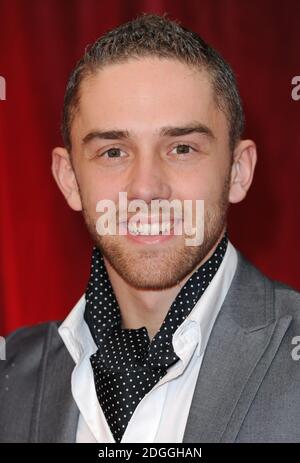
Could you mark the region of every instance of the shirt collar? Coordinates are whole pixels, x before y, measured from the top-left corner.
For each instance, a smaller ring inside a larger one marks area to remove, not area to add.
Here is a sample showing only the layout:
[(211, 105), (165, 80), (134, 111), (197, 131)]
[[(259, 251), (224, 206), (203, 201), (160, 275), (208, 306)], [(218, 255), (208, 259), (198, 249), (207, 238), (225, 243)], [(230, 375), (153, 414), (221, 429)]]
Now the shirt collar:
[[(228, 290), (235, 272), (237, 263), (237, 253), (233, 245), (228, 241), (227, 249), (222, 262), (212, 280), (190, 313), (180, 326), (178, 327), (173, 336), (173, 345), (175, 353), (181, 358), (184, 349), (187, 342), (191, 340), (191, 334), (193, 334), (194, 342), (197, 346), (197, 356), (202, 355), (206, 347), (210, 333)], [(80, 360), (87, 355), (91, 355), (96, 352), (97, 347), (93, 339), (88, 326), (84, 319), (84, 313), (86, 301), (84, 293), (59, 328), (58, 331), (75, 363), (79, 363)]]
[[(209, 285), (195, 305), (192, 311), (174, 333), (173, 340), (174, 351), (178, 351), (178, 344), (182, 342), (192, 328), (196, 331), (198, 340), (197, 351), (198, 356), (202, 355), (205, 349), (212, 329), (215, 321), (220, 310), (233, 278), (237, 265), (237, 252), (229, 240), (227, 249), (222, 262), (220, 266)], [(177, 340), (181, 337), (181, 341)]]

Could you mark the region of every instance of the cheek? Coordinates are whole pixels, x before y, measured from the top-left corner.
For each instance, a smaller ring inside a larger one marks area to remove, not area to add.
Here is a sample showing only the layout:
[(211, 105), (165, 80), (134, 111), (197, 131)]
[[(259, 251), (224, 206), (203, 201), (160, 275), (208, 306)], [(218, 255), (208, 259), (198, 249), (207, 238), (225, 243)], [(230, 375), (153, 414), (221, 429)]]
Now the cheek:
[(178, 179), (177, 185), (175, 189), (182, 199), (188, 199), (205, 199), (204, 200), (215, 197), (218, 192), (218, 184), (221, 180), (218, 180), (215, 172), (211, 172), (207, 170), (200, 170), (192, 172), (187, 178), (182, 178)]
[[(206, 171), (205, 173), (191, 176), (190, 181), (185, 184), (185, 188), (181, 190), (181, 198), (184, 199), (200, 200), (204, 200), (204, 211), (214, 210), (214, 209), (227, 201), (225, 195), (228, 197), (228, 192), (226, 180), (226, 177), (223, 172), (213, 171), (215, 172), (210, 172)], [(195, 202), (193, 205), (193, 210), (195, 207)]]
[(80, 190), (83, 202), (86, 209), (88, 209), (89, 213), (93, 215), (96, 214), (96, 206), (98, 201), (103, 200), (109, 200), (116, 201), (118, 198), (118, 188), (104, 177), (100, 178), (92, 172), (86, 172), (81, 175), (79, 182)]

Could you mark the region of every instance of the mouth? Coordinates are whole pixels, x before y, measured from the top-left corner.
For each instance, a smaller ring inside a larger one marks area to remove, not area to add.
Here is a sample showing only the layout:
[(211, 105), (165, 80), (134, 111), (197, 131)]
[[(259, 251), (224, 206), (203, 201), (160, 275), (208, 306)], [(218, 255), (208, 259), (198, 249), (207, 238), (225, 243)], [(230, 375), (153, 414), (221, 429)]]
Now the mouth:
[(161, 243), (175, 238), (174, 230), (175, 224), (179, 222), (178, 220), (171, 220), (167, 222), (162, 222), (140, 223), (132, 222), (134, 223), (129, 222), (131, 221), (119, 223), (120, 229), (123, 229), (124, 234), (126, 235), (127, 239), (132, 240), (137, 243), (146, 244), (152, 244)]
[(128, 223), (127, 225), (127, 229), (130, 234), (135, 235), (144, 235), (149, 236), (164, 235), (172, 233), (172, 232), (174, 228), (174, 223), (172, 222), (156, 222), (151, 224), (145, 223)]

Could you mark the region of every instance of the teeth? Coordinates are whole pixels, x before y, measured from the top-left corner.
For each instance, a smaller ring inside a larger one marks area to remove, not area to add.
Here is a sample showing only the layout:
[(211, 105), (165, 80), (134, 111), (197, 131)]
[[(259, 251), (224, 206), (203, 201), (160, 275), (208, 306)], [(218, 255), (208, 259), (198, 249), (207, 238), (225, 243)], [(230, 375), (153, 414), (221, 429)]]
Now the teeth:
[(145, 224), (144, 224), (128, 223), (128, 230), (131, 234), (152, 235), (156, 235), (164, 233), (168, 234), (169, 232), (170, 234), (171, 224), (166, 222), (161, 223)]

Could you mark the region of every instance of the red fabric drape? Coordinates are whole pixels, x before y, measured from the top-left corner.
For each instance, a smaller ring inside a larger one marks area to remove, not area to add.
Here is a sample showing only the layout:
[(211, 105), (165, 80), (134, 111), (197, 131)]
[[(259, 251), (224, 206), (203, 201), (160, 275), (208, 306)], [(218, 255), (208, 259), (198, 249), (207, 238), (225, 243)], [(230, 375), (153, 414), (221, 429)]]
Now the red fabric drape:
[(249, 0), (168, 0), (128, 1), (72, 0), (0, 0), (0, 75), (5, 77), (7, 85), (7, 100), (0, 102), (0, 310), (0, 334), (4, 334), (20, 326), (65, 317), (84, 290), (89, 271), (91, 243), (80, 214), (70, 210), (57, 189), (50, 172), (51, 148), (61, 144), (59, 127), (64, 89), (69, 72), (86, 47), (105, 31), (143, 11), (159, 13), (166, 12), (200, 34), (223, 54), (236, 71), (246, 111), (247, 123), (246, 135), (257, 141), (259, 157), (254, 184), (247, 198), (242, 204), (231, 206), (229, 231), (231, 240), (242, 252), (268, 275), (300, 289), (299, 257), (300, 253), (300, 217), (299, 208), (300, 136), (299, 125), (300, 103), (291, 99), (291, 78), (300, 74), (299, 46), (300, 6), (299, 1)]

